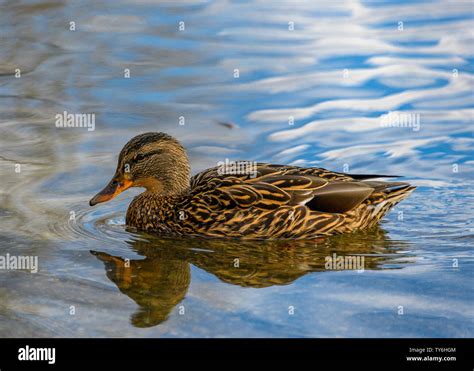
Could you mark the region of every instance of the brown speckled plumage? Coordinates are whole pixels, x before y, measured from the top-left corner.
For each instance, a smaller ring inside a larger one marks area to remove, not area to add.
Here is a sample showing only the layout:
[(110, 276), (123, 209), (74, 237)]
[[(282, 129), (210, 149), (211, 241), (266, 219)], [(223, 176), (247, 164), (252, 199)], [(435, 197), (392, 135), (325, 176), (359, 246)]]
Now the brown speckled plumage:
[[(305, 239), (368, 228), (377, 223), (393, 206), (406, 197), (415, 188), (407, 183), (372, 181), (367, 180), (377, 175), (351, 175), (329, 171), (321, 168), (307, 168), (259, 163), (256, 167), (256, 173), (225, 175), (217, 167), (206, 170), (189, 179), (189, 166), (184, 148), (172, 137), (159, 133), (146, 133), (131, 140), (122, 150), (115, 178), (119, 185), (126, 179), (133, 185), (143, 186), (148, 189), (132, 201), (127, 211), (126, 220), (127, 225), (142, 230), (173, 236), (227, 237), (249, 239)], [(137, 152), (144, 152), (146, 156), (140, 168), (132, 166), (128, 175), (122, 174), (121, 169), (128, 160), (136, 157)], [(92, 200), (91, 204), (98, 203), (97, 198), (103, 197), (111, 189), (105, 189)]]

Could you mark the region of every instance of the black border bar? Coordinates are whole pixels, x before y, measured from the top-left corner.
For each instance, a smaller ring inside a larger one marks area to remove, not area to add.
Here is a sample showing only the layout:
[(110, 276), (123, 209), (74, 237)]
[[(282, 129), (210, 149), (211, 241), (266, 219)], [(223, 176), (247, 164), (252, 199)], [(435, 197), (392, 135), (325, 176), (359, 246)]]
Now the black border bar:
[[(165, 360), (183, 361), (190, 360), (231, 360), (258, 359), (275, 361), (285, 359), (323, 361), (331, 363), (363, 361), (370, 361), (374, 362), (389, 361), (399, 365), (428, 367), (444, 366), (454, 370), (462, 364), (472, 369), (474, 365), (474, 339), (468, 339), (123, 339), (48, 339), (44, 338), (16, 339), (0, 339), (0, 369), (4, 371), (22, 368), (49, 369), (75, 365), (91, 366), (98, 362), (109, 365), (129, 363), (137, 364)], [(19, 349), (28, 346), (32, 348), (55, 348), (55, 364), (51, 365), (44, 361), (18, 361)], [(456, 361), (407, 361), (407, 357), (456, 357)]]

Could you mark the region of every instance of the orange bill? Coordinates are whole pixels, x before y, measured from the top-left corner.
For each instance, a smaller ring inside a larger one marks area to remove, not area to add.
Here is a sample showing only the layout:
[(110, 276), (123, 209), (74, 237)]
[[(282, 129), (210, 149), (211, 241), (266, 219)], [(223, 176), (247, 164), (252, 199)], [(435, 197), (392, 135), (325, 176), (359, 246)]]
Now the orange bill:
[(100, 203), (108, 201), (112, 199), (125, 190), (129, 188), (133, 185), (133, 181), (129, 180), (125, 180), (118, 181), (113, 178), (106, 187), (93, 197), (89, 202), (90, 206), (93, 206)]

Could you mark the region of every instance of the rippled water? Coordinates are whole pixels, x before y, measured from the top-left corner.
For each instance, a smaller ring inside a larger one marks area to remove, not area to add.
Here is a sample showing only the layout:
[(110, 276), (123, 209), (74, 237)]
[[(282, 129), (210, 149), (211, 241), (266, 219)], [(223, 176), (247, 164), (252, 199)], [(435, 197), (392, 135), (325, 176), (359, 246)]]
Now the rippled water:
[[(39, 273), (0, 269), (0, 336), (152, 336), (427, 337), (473, 337), (473, 182), (473, 7), (471, 1), (381, 2), (334, 1), (274, 2), (186, 1), (183, 5), (141, 0), (87, 3), (67, 1), (5, 1), (0, 4), (0, 159), (1, 195), (0, 254), (39, 256)], [(338, 171), (396, 173), (418, 186), (416, 192), (393, 211), (376, 230), (309, 242), (252, 242), (161, 239), (125, 231), (124, 210), (137, 191), (127, 191), (112, 202), (91, 209), (87, 202), (110, 178), (115, 168), (118, 151), (129, 138), (144, 131), (165, 131), (179, 138), (188, 149), (194, 173), (228, 158), (324, 167)], [(325, 258), (334, 254), (364, 256), (365, 272), (325, 270)], [(96, 128), (55, 128), (55, 115), (62, 112), (96, 114)], [(414, 118), (411, 127), (384, 127), (380, 122), (391, 112), (391, 118)], [(130, 69), (130, 78), (124, 78), (124, 69)]]

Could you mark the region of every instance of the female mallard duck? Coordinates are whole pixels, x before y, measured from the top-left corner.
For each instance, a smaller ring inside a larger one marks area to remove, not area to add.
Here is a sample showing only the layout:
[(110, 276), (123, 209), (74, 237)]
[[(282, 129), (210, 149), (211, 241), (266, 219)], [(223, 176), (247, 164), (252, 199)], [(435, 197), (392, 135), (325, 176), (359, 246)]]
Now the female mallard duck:
[(366, 181), (371, 178), (384, 177), (379, 175), (355, 175), (333, 172), (320, 168), (307, 168), (259, 163), (250, 171), (229, 174), (224, 167), (213, 167), (190, 178), (190, 167), (185, 149), (175, 138), (163, 133), (144, 133), (131, 139), (120, 152), (117, 169), (110, 183), (89, 202), (91, 206), (109, 200), (130, 187), (143, 187), (147, 190), (134, 198), (127, 211), (126, 224), (139, 230), (150, 231), (165, 235), (180, 236), (225, 237), (252, 239), (305, 239), (368, 228), (374, 225), (396, 204), (408, 196), (416, 187), (400, 182)]

